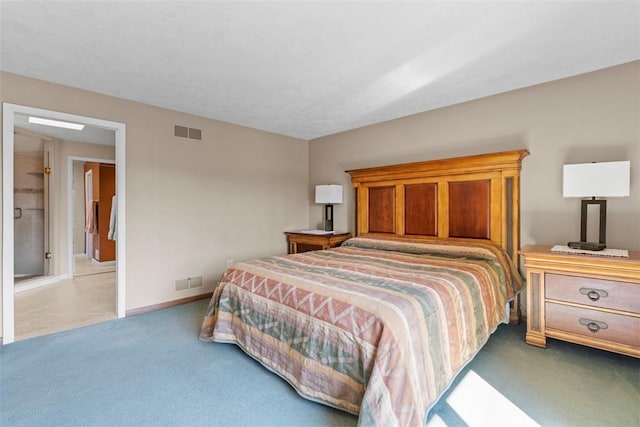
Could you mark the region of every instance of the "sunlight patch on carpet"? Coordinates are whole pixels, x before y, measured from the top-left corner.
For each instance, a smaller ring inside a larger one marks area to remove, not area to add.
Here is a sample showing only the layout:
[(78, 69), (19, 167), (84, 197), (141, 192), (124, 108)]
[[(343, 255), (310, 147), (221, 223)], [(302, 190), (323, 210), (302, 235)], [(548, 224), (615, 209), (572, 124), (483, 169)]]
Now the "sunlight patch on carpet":
[(473, 371), (469, 371), (445, 400), (449, 405), (467, 425), (472, 426), (486, 425), (495, 426), (540, 426), (536, 422), (508, 399)]

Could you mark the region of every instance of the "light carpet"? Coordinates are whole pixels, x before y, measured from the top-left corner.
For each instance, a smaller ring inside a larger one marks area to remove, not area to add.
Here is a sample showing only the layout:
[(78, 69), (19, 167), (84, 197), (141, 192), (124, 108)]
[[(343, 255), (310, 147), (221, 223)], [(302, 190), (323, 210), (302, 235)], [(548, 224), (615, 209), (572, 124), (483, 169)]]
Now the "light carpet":
[[(0, 426), (355, 426), (357, 418), (343, 412), (303, 399), (283, 380), (246, 355), (235, 345), (198, 341), (198, 333), (207, 303), (202, 301), (6, 345), (0, 348)], [(433, 409), (429, 425), (483, 425), (483, 421), (465, 419), (449, 397), (460, 389), (471, 370), (538, 424), (565, 426), (608, 425), (613, 426), (640, 425), (640, 365), (637, 359), (552, 340), (546, 350), (525, 345), (523, 326), (502, 325), (479, 354), (458, 377), (455, 384)], [(470, 408), (481, 406), (479, 391), (462, 399), (463, 406)], [(514, 419), (506, 415), (499, 424), (513, 425)]]

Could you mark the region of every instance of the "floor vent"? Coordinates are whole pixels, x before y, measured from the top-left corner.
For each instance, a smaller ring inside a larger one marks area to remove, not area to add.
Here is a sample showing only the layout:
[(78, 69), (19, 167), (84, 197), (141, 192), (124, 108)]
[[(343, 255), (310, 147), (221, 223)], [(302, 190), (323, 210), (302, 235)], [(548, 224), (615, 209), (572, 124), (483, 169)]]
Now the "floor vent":
[(203, 278), (202, 276), (198, 276), (198, 277), (189, 278), (189, 287), (190, 289), (203, 287)]
[(175, 281), (175, 290), (178, 291), (203, 287), (203, 276), (198, 276), (196, 277), (191, 277), (184, 279), (180, 279)]
[(180, 291), (185, 290), (189, 288), (189, 279), (181, 279), (175, 281), (175, 289), (176, 291)]

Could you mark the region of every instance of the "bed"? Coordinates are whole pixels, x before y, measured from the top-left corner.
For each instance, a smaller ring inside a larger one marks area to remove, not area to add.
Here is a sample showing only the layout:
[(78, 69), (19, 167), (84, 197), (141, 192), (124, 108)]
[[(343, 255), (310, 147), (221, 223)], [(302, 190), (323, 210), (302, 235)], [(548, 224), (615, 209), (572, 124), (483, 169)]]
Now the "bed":
[(333, 249), (250, 260), (227, 269), (213, 295), (200, 331), (201, 340), (234, 343), (255, 359), (290, 383), (303, 397), (359, 415), (358, 425), (423, 426), (429, 410), (451, 383), (459, 371), (475, 356), (501, 321), (519, 321), (518, 295), (524, 284), (517, 268), (517, 250), (519, 246), (519, 174), (526, 149), (497, 153), (348, 171), (355, 191), (356, 212), (355, 237)]

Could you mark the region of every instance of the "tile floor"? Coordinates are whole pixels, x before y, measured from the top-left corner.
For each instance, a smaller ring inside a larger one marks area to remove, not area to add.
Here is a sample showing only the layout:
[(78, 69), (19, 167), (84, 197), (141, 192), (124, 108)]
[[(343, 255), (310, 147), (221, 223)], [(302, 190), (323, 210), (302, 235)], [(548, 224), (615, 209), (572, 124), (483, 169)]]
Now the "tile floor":
[(112, 272), (116, 270), (115, 260), (112, 264), (98, 264), (94, 261), (90, 260), (86, 254), (74, 254), (74, 261), (75, 264), (74, 273), (75, 276), (91, 274), (108, 272)]
[(15, 316), (15, 340), (19, 340), (53, 333), (110, 320), (116, 318), (116, 272), (103, 273), (79, 276), (49, 285), (15, 294), (14, 306)]

